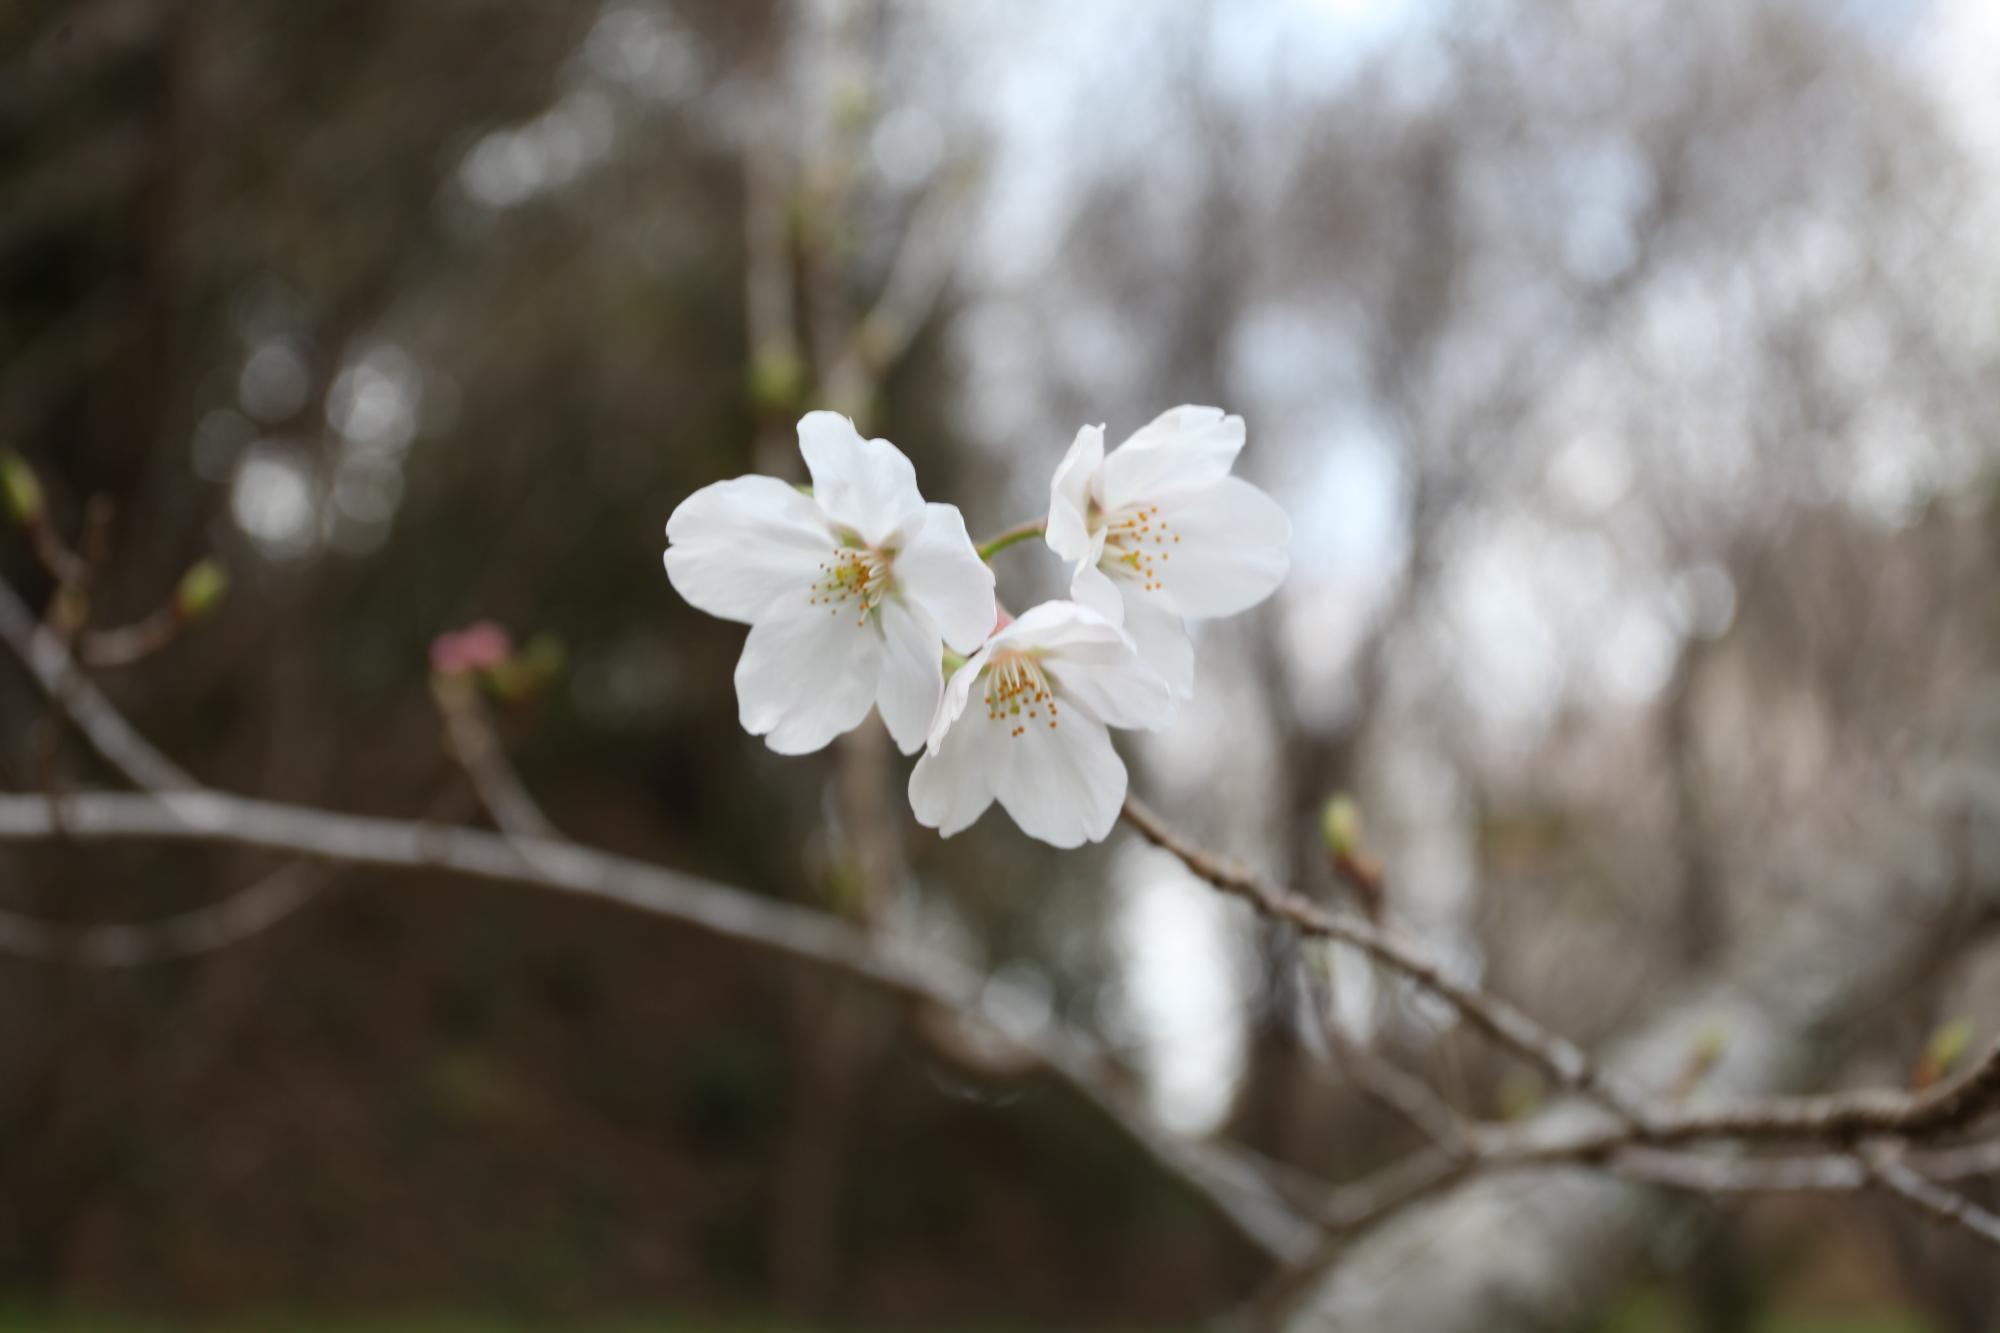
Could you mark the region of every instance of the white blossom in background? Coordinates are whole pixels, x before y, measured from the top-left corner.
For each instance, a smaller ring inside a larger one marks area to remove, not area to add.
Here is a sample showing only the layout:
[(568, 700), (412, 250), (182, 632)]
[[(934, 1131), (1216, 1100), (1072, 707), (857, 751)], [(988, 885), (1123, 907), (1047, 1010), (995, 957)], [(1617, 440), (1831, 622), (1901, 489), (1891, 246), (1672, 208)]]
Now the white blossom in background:
[(1181, 406), (1164, 413), (1107, 455), (1101, 425), (1081, 429), (1053, 477), (1045, 540), (1056, 553), (1074, 566), (1071, 596), (1129, 632), (1142, 658), (1184, 699), (1192, 694), (1195, 660), (1185, 621), (1231, 615), (1257, 605), (1276, 589), (1289, 571), (1290, 520), (1282, 508), (1261, 490), (1229, 472), (1246, 439), (1243, 420), (1213, 407)]
[(814, 486), (810, 495), (774, 477), (746, 476), (704, 487), (677, 506), (667, 525), (666, 571), (684, 599), (707, 613), (752, 626), (735, 674), (741, 724), (780, 754), (812, 753), (865, 720), (872, 705), (906, 755), (923, 746), (943, 689), (943, 645), (965, 654), (978, 649), (996, 620), (993, 575), (974, 549), (957, 507), (923, 501), (910, 460), (888, 441), (863, 439), (847, 417), (816, 410), (799, 422), (800, 446)]
[(1026, 834), (1065, 849), (1104, 839), (1116, 820), (1126, 792), (1127, 773), (1110, 740), (1107, 727), (1159, 730), (1172, 723), (1176, 703), (1164, 680), (1141, 661), (1130, 638), (1102, 615), (1073, 601), (1041, 604), (1003, 627), (953, 675), (908, 789), (917, 820), (948, 837), (973, 823), (996, 799)]

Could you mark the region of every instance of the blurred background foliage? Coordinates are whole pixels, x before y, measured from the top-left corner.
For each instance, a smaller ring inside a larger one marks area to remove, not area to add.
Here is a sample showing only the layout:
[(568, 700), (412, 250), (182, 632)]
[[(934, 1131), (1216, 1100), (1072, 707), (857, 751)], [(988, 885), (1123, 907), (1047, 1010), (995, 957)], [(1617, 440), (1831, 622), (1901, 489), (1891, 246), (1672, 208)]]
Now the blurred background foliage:
[[(1520, 1070), (1335, 963), (1332, 998), (1302, 993), (1294, 954), (1129, 847), (1055, 857), (996, 817), (943, 844), (904, 817), (891, 758), (778, 760), (737, 728), (729, 676), (742, 633), (679, 604), (657, 565), (664, 517), (692, 489), (751, 469), (799, 475), (789, 424), (808, 406), (837, 406), (913, 455), (928, 496), (960, 503), (976, 535), (1040, 514), (1049, 470), (1081, 420), (1125, 433), (1173, 402), (1220, 402), (1251, 422), (1246, 466), (1295, 516), (1295, 578), (1270, 609), (1204, 638), (1203, 695), (1174, 734), (1132, 749), (1138, 783), (1220, 846), (1333, 897), (1315, 820), (1331, 792), (1357, 793), (1397, 909), (1465, 967), (1580, 1039), (1607, 1039), (1801, 912), (1890, 913), (1996, 881), (2000, 764), (1993, 423), (2000, 405), (1994, 28), (1977, 0), (1140, 5), (634, 0), (10, 0), (0, 4), (0, 435), (36, 469), (65, 532), (108, 500), (93, 623), (134, 622), (211, 554), (233, 582), (217, 613), (105, 687), (171, 753), (219, 788), (369, 813), (474, 817), (434, 708), (426, 657), (434, 636), (483, 618), (562, 647), (561, 673), (495, 709), (525, 780), (569, 836), (836, 911), (977, 961), (1124, 1051), (1166, 1119), (1340, 1177), (1410, 1145), (1324, 1058), (1322, 1020), (1380, 1045), (1487, 1115), (1534, 1104)], [(1262, 1270), (1241, 1242), (1070, 1093), (965, 1059), (954, 1038), (838, 981), (609, 910), (417, 875), (346, 874), (309, 911), (218, 954), (119, 972), (0, 959), (0, 1292), (25, 1307), (184, 1320), (456, 1310), (549, 1325), (657, 1311), (694, 1327), (775, 1310), (844, 1327), (1185, 1326), (1244, 1297)], [(1983, 1259), (1869, 1204), (1769, 1202), (1714, 1216), (1632, 1259), (1637, 1293), (1602, 1328), (1990, 1329), (2000, 1290)], [(62, 922), (147, 920), (227, 895), (276, 863), (223, 849), (0, 848), (0, 906)], [(1970, 1016), (1991, 1033), (2000, 964), (1969, 934), (1926, 976), (1819, 1039), (1830, 1074), (1896, 1082), (1939, 1024)], [(45, 710), (24, 674), (0, 670), (0, 777), (12, 789), (110, 780), (75, 744), (48, 755)], [(1010, 605), (1057, 590), (1051, 560), (1001, 557)], [(40, 606), (52, 587), (13, 537), (0, 570)]]

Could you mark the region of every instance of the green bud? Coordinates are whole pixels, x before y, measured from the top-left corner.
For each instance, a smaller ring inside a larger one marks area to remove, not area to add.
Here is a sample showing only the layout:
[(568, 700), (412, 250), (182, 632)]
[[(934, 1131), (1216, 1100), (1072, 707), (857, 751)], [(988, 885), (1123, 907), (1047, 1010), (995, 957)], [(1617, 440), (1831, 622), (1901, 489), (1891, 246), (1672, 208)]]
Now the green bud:
[(781, 346), (766, 346), (758, 349), (753, 356), (749, 372), (749, 392), (754, 406), (761, 410), (776, 412), (788, 411), (798, 402), (804, 388), (805, 368), (799, 356), (791, 349)]
[(1707, 1081), (1726, 1054), (1729, 1041), (1729, 1029), (1721, 1019), (1709, 1019), (1696, 1031), (1686, 1064), (1681, 1071), (1674, 1087), (1673, 1096), (1677, 1099), (1690, 1095)]
[(0, 453), (0, 492), (3, 492), (8, 511), (20, 525), (28, 526), (42, 520), (45, 510), (45, 499), (38, 478), (23, 458), (9, 449)]
[(72, 636), (82, 629), (87, 622), (89, 614), (89, 596), (80, 584), (64, 583), (58, 587), (52, 605), (51, 620), (65, 636)]
[(1354, 857), (1360, 853), (1362, 838), (1361, 813), (1357, 802), (1348, 793), (1338, 793), (1328, 800), (1321, 812), (1320, 831), (1328, 850), (1336, 856)]
[(1925, 1049), (1925, 1062), (1941, 1077), (1949, 1074), (1962, 1062), (1972, 1045), (1974, 1030), (1972, 1023), (1963, 1017), (1943, 1023), (1931, 1036)]
[(229, 582), (227, 572), (217, 559), (206, 558), (193, 565), (182, 577), (176, 591), (174, 604), (176, 613), (183, 621), (197, 620), (213, 612), (227, 593)]
[(495, 696), (509, 703), (520, 702), (537, 696), (561, 675), (566, 663), (566, 651), (560, 639), (550, 634), (538, 634), (523, 647), (505, 660), (485, 669), (483, 678)]
[(835, 915), (850, 921), (859, 921), (865, 917), (868, 900), (868, 886), (857, 865), (849, 860), (843, 859), (830, 867), (826, 876), (825, 887), (829, 908)]
[(1726, 1052), (1729, 1040), (1729, 1032), (1726, 1024), (1721, 1019), (1711, 1019), (1703, 1025), (1697, 1034), (1693, 1054), (1694, 1058), (1704, 1068), (1712, 1068)]

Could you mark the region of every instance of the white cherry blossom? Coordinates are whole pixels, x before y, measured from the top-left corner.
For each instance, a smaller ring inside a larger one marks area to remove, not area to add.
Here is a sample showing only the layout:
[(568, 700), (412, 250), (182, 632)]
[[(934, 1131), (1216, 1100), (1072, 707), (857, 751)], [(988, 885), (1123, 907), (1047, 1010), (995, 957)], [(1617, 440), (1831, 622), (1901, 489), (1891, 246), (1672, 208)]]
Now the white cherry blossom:
[(973, 823), (996, 798), (1025, 833), (1064, 849), (1104, 839), (1115, 822), (1126, 792), (1127, 772), (1112, 744), (1106, 727), (1161, 729), (1172, 721), (1176, 703), (1164, 680), (1140, 661), (1128, 635), (1097, 612), (1072, 601), (1040, 604), (997, 631), (950, 679), (924, 755), (911, 775), (909, 794), (917, 819), (948, 837)]
[(1045, 540), (1057, 554), (1074, 565), (1071, 596), (1127, 630), (1142, 656), (1182, 698), (1192, 694), (1195, 660), (1185, 621), (1231, 615), (1259, 603), (1276, 589), (1289, 570), (1290, 520), (1266, 493), (1229, 472), (1246, 439), (1243, 420), (1213, 407), (1181, 406), (1164, 413), (1107, 455), (1101, 425), (1081, 429), (1054, 475)]
[(942, 693), (942, 644), (967, 654), (984, 642), (996, 619), (993, 576), (972, 545), (957, 507), (923, 501), (910, 460), (887, 440), (862, 438), (846, 416), (817, 410), (798, 423), (801, 450), (813, 484), (810, 495), (771, 476), (745, 476), (707, 486), (680, 503), (668, 521), (665, 567), (672, 584), (688, 602), (709, 614), (751, 625), (735, 674), (741, 724), (780, 754), (811, 753), (862, 722), (873, 705), (905, 754), (922, 746)]

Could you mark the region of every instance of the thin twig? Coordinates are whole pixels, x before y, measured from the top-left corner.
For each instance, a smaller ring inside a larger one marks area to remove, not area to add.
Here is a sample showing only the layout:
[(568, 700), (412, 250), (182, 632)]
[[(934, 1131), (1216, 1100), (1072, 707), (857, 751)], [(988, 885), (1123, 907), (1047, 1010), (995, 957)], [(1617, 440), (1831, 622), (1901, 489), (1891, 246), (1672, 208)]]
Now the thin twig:
[(964, 192), (948, 182), (931, 187), (913, 210), (890, 266), (888, 277), (874, 303), (853, 326), (834, 365), (822, 374), (823, 386), (832, 401), (865, 402), (886, 373), (904, 354), (935, 308), (955, 271), (963, 228), (960, 219)]
[(311, 903), (335, 876), (330, 866), (295, 861), (221, 901), (153, 922), (64, 927), (19, 914), (0, 912), (0, 951), (31, 961), (80, 964), (103, 969), (131, 968), (218, 951), (264, 932)]
[(132, 624), (85, 632), (80, 638), (77, 655), (85, 665), (95, 668), (115, 668), (133, 665), (155, 654), (173, 643), (187, 626), (188, 620), (176, 601), (171, 600)]
[(1291, 925), (1307, 935), (1346, 942), (1440, 997), (1483, 1033), (1530, 1060), (1564, 1085), (1621, 1114), (1625, 1124), (1552, 1143), (1526, 1143), (1513, 1150), (1484, 1145), (1479, 1153), (1518, 1162), (1533, 1159), (1579, 1161), (1599, 1160), (1630, 1144), (1664, 1145), (1717, 1140), (1807, 1140), (1848, 1144), (1867, 1138), (1931, 1138), (1963, 1129), (2000, 1106), (2000, 1041), (1960, 1076), (1921, 1092), (1874, 1089), (1832, 1094), (1748, 1099), (1705, 1109), (1660, 1108), (1612, 1085), (1584, 1051), (1498, 998), (1449, 979), (1411, 945), (1358, 918), (1331, 911), (1240, 868), (1223, 863), (1172, 830), (1135, 798), (1127, 797), (1123, 816), (1144, 838), (1173, 853), (1198, 876), (1227, 893), (1248, 900), (1262, 915)]
[(1867, 1139), (1934, 1139), (1965, 1129), (2000, 1107), (2000, 1044), (1995, 1045), (1975, 1064), (1955, 1078), (1918, 1092), (1872, 1089), (1830, 1094), (1743, 1099), (1713, 1107), (1655, 1112), (1641, 1130), (1627, 1127), (1588, 1131), (1563, 1139), (1514, 1139), (1501, 1129), (1480, 1148), (1481, 1154), (1514, 1161), (1599, 1161), (1630, 1145), (1668, 1146), (1706, 1141), (1855, 1143)]
[(193, 790), (198, 785), (195, 780), (137, 733), (89, 680), (74, 668), (74, 662), (55, 634), (41, 626), (12, 588), (0, 580), (0, 639), (21, 659), (44, 690), (61, 702), (69, 717), (94, 750), (134, 784), (151, 791)]
[(1448, 1156), (1466, 1158), (1473, 1152), (1464, 1119), (1449, 1102), (1426, 1083), (1357, 1043), (1341, 1037), (1335, 1047), (1343, 1069), (1366, 1095), (1411, 1125)]
[(436, 678), (432, 693), (446, 726), (450, 751), (473, 783), (483, 805), (504, 834), (518, 839), (562, 840), (562, 835), (534, 801), (505, 752), (480, 693), (477, 681), (467, 674)]
[(1591, 1096), (1641, 1134), (1649, 1114), (1636, 1098), (1614, 1085), (1582, 1048), (1547, 1029), (1507, 1002), (1451, 978), (1415, 946), (1355, 915), (1330, 911), (1247, 870), (1222, 862), (1176, 832), (1134, 796), (1127, 796), (1122, 816), (1143, 838), (1173, 854), (1198, 877), (1231, 896), (1242, 898), (1266, 918), (1288, 924), (1308, 936), (1347, 943), (1445, 1001), (1475, 1028), (1531, 1062), (1563, 1087)]
[(1963, 1196), (1932, 1181), (1909, 1166), (1888, 1149), (1876, 1149), (1863, 1152), (1869, 1176), (1884, 1190), (1937, 1221), (1953, 1226), (1991, 1246), (2000, 1247), (2000, 1217)]

